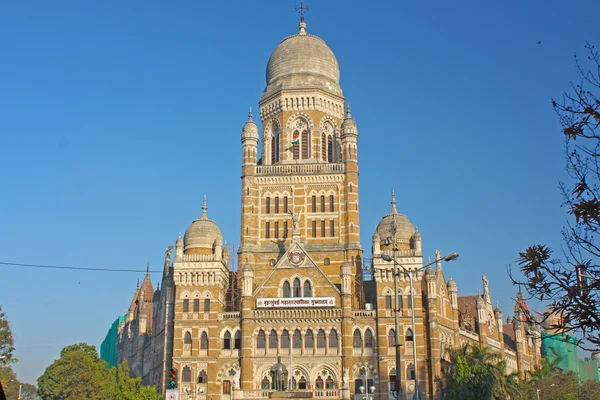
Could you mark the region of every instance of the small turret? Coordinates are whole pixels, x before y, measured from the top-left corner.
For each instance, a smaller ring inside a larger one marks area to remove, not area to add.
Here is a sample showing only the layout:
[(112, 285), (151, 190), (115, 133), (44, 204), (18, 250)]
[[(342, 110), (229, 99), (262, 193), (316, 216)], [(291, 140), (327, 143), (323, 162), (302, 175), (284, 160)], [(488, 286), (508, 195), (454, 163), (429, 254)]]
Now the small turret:
[(436, 274), (434, 268), (430, 266), (426, 268), (425, 272), (425, 276), (427, 283), (427, 297), (430, 298), (436, 298), (437, 296), (436, 279)]
[(179, 258), (183, 256), (184, 248), (184, 243), (180, 232), (177, 240), (176, 243), (176, 258)]
[(214, 249), (213, 251), (215, 256), (215, 260), (220, 260), (222, 259), (223, 239), (222, 235), (218, 235), (214, 242)]
[(251, 107), (248, 116), (248, 120), (245, 124), (243, 128), (241, 137), (243, 154), (242, 165), (248, 165), (246, 164), (256, 165), (257, 161), (257, 152), (259, 137), (258, 128), (256, 124), (253, 120)]
[(253, 269), (250, 263), (249, 263), (247, 259), (242, 270), (242, 297), (248, 297), (252, 296), (253, 292)]
[(341, 271), (340, 274), (342, 283), (341, 286), (341, 290), (342, 294), (351, 294), (351, 282), (352, 278), (351, 276), (352, 274), (351, 267), (350, 263), (346, 260), (342, 263), (341, 267)]
[(452, 277), (450, 277), (449, 282), (448, 280), (447, 287), (448, 291), (452, 308), (456, 309), (458, 307), (457, 298), (458, 290), (456, 282), (454, 281)]
[(372, 254), (374, 258), (378, 256), (381, 252), (381, 238), (379, 234), (376, 231), (372, 238)]
[(346, 162), (350, 161), (355, 163), (357, 160), (357, 151), (358, 131), (356, 123), (354, 119), (352, 118), (349, 105), (347, 105), (346, 114), (344, 120), (342, 124), (342, 137), (341, 135), (343, 154), (343, 161)]
[(415, 251), (418, 255), (422, 253), (422, 239), (421, 235), (417, 229), (412, 236), (411, 239), (411, 246)]

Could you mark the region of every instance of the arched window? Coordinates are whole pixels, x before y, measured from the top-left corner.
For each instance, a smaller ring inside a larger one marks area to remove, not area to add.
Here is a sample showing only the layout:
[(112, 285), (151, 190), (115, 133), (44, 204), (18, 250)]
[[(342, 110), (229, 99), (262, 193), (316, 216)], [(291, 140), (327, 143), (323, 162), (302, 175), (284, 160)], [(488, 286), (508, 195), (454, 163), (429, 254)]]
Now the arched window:
[(208, 373), (204, 370), (202, 370), (199, 372), (198, 379), (198, 383), (204, 384), (208, 383), (207, 374)]
[(305, 335), (305, 348), (310, 349), (312, 349), (314, 346), (314, 338), (313, 331), (310, 329), (308, 329)]
[(327, 161), (329, 162), (333, 162), (333, 142), (332, 137), (330, 134), (327, 139)]
[(362, 348), (362, 337), (361, 333), (357, 328), (354, 332), (353, 337), (353, 347), (356, 348)]
[(396, 378), (396, 368), (392, 369), (391, 368), (388, 379), (390, 387), (390, 392), (398, 390), (396, 388), (397, 383)]
[(262, 378), (261, 385), (261, 389), (266, 390), (270, 389), (270, 383), (269, 379), (266, 376)]
[(269, 335), (269, 348), (272, 349), (277, 349), (278, 345), (278, 338), (277, 334), (275, 330), (271, 330), (270, 334)]
[(320, 375), (318, 377), (315, 382), (315, 387), (317, 390), (324, 389), (324, 382)]
[(294, 297), (300, 297), (302, 296), (300, 279), (299, 278), (295, 278), (293, 284), (293, 293)]
[(289, 334), (287, 330), (285, 330), (282, 332), (281, 339), (281, 346), (282, 350), (284, 348), (289, 349), (290, 347), (290, 338)]
[(299, 159), (300, 157), (300, 132), (296, 130), (293, 134), (292, 139), (292, 143), (293, 159)]
[(321, 144), (321, 149), (322, 153), (321, 156), (323, 161), (327, 161), (327, 137), (325, 133), (322, 133)]
[(271, 141), (271, 163), (274, 164), (280, 161), (280, 133), (278, 124), (274, 121), (272, 124), (271, 132), (272, 136)]
[(305, 130), (302, 133), (302, 140), (301, 138), (302, 144), (302, 159), (309, 159), (310, 157), (310, 146), (311, 144), (309, 131)]
[(395, 336), (395, 330), (391, 328), (388, 334), (388, 347), (391, 348), (395, 347), (396, 343)]
[(184, 344), (187, 345), (191, 345), (192, 343), (192, 338), (190, 332), (186, 332), (185, 336), (184, 337)]
[(324, 261), (324, 265), (330, 265), (330, 260), (329, 258), (325, 258)]
[(304, 376), (302, 376), (298, 382), (298, 389), (301, 390), (305, 390), (307, 387), (307, 382)]
[(184, 299), (183, 302), (183, 312), (189, 312), (189, 299)]
[(266, 345), (265, 332), (262, 330), (261, 329), (258, 333), (257, 338), (257, 348), (260, 349), (265, 349)]
[(293, 335), (293, 348), (298, 348), (299, 350), (302, 346), (302, 340), (300, 331), (297, 329), (296, 329)]
[(308, 280), (304, 282), (304, 294), (303, 292), (304, 297), (312, 297), (312, 289), (310, 281), (308, 281)]
[(338, 347), (338, 335), (336, 330), (334, 329), (332, 329), (329, 335), (329, 348), (332, 349), (337, 349)]
[(231, 333), (228, 331), (226, 331), (224, 335), (223, 344), (223, 349), (230, 349), (231, 347)]
[(333, 380), (331, 376), (328, 376), (327, 380), (326, 378), (326, 389), (332, 389), (334, 388), (334, 384)]
[(182, 374), (182, 382), (191, 382), (191, 369), (187, 366), (186, 365), (183, 369)]
[(409, 380), (415, 380), (415, 369), (413, 364), (409, 364), (407, 367), (407, 376)]
[(202, 332), (200, 342), (200, 349), (207, 350), (208, 348), (208, 336), (206, 332)]
[(235, 334), (234, 347), (236, 349), (241, 349), (241, 331), (238, 330)]
[(408, 341), (412, 342), (414, 340), (413, 336), (413, 332), (410, 328), (408, 329), (407, 329), (405, 337), (406, 341)]
[(317, 338), (317, 348), (325, 348), (326, 346), (326, 337), (325, 333), (323, 329), (321, 329), (318, 331)]
[(290, 283), (287, 281), (285, 281), (283, 285), (283, 296), (284, 298), (288, 298), (291, 297), (291, 290)]
[(364, 338), (365, 340), (365, 347), (368, 348), (373, 348), (373, 334), (371, 330), (369, 329), (368, 328), (365, 332)]

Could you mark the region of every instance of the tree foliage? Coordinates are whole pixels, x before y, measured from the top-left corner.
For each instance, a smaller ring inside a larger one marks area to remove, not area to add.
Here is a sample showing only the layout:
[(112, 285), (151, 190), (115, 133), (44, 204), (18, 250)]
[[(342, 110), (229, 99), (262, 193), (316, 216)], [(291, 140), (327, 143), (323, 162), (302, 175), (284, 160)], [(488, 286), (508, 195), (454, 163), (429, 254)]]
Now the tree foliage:
[(515, 375), (507, 375), (505, 362), (501, 358), (486, 347), (475, 345), (465, 345), (459, 348), (449, 350), (450, 361), (444, 363), (443, 372), (443, 388), (448, 400), (469, 400), (519, 398), (518, 386)]
[(600, 398), (600, 383), (595, 381), (589, 381), (582, 383), (579, 382), (576, 375), (573, 372), (565, 373), (559, 370), (553, 370), (542, 373), (535, 373), (527, 380), (521, 383), (519, 387), (523, 399), (536, 399), (539, 389), (540, 397), (546, 400), (591, 400)]
[(4, 311), (3, 312), (2, 307), (0, 304), (0, 367), (8, 365), (17, 361), (17, 360), (14, 356), (15, 347), (14, 346), (14, 336), (9, 322)]
[(107, 363), (99, 358), (96, 348), (85, 343), (65, 347), (61, 352), (61, 357), (48, 367), (44, 373), (38, 380), (38, 391), (43, 400), (82, 400), (87, 399), (96, 400), (160, 400), (161, 397), (154, 388), (141, 386), (141, 378), (131, 378), (129, 368), (126, 361), (119, 366), (109, 369)]
[(585, 45), (586, 57), (582, 60), (575, 55), (575, 63), (579, 80), (563, 93), (562, 99), (552, 101), (552, 105), (561, 123), (565, 140), (566, 170), (570, 180), (560, 183), (564, 206), (570, 216), (562, 232), (565, 244), (562, 259), (553, 259), (551, 249), (544, 245), (532, 245), (519, 255), (518, 264), (526, 279), (522, 281), (514, 278), (510, 269), (511, 279), (524, 288), (531, 297), (549, 303), (551, 312), (536, 320), (540, 324), (549, 319), (553, 328), (560, 329), (580, 336), (594, 347), (600, 345), (600, 300), (598, 294), (600, 287), (600, 247), (598, 234), (600, 225), (600, 53), (589, 43)]

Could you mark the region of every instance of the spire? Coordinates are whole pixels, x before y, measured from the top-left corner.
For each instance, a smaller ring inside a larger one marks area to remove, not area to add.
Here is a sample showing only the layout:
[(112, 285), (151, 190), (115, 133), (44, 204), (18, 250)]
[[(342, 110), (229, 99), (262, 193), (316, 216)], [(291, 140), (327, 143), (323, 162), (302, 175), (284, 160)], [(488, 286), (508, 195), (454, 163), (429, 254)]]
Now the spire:
[(149, 262), (147, 262), (147, 266), (146, 275), (149, 275)]
[(248, 118), (248, 122), (253, 122), (253, 116), (252, 109), (250, 106), (249, 111)]
[(346, 111), (345, 118), (352, 118), (351, 113), (350, 106), (348, 103), (346, 106)]
[(304, 19), (304, 17), (305, 13), (309, 10), (309, 6), (308, 5), (304, 6), (302, 1), (301, 0), (300, 5), (295, 7), (296, 11), (300, 14), (299, 35), (306, 35), (306, 23)]
[(204, 195), (203, 205), (202, 210), (203, 211), (202, 214), (201, 219), (203, 220), (207, 220), (207, 204), (206, 195)]
[(138, 290), (140, 285), (139, 284), (139, 280), (138, 278), (136, 287)]
[(392, 190), (392, 199), (391, 203), (392, 205), (392, 209), (391, 213), (393, 214), (397, 214), (396, 206), (396, 202), (395, 193), (393, 189)]

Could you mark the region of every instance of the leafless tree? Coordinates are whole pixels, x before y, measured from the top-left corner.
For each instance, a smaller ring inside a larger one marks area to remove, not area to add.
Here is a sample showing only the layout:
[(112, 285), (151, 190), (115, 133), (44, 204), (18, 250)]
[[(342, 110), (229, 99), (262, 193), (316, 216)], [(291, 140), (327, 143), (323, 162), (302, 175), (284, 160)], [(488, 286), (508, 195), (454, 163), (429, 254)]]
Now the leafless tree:
[(520, 269), (525, 276), (524, 280), (515, 278), (509, 267), (509, 273), (513, 282), (523, 288), (531, 297), (549, 303), (551, 312), (546, 313), (536, 322), (549, 324), (551, 328), (559, 328), (581, 338), (580, 347), (595, 348), (600, 344), (600, 266), (600, 179), (600, 54), (591, 44), (586, 43), (586, 56), (583, 60), (575, 55), (575, 64), (579, 79), (577, 83), (572, 82), (570, 88), (563, 93), (562, 99), (552, 101), (552, 105), (559, 118), (565, 139), (566, 170), (570, 179), (559, 184), (563, 199), (563, 207), (567, 209), (569, 216), (562, 231), (564, 242), (561, 259), (554, 259), (550, 248), (544, 245), (532, 245), (516, 259)]

